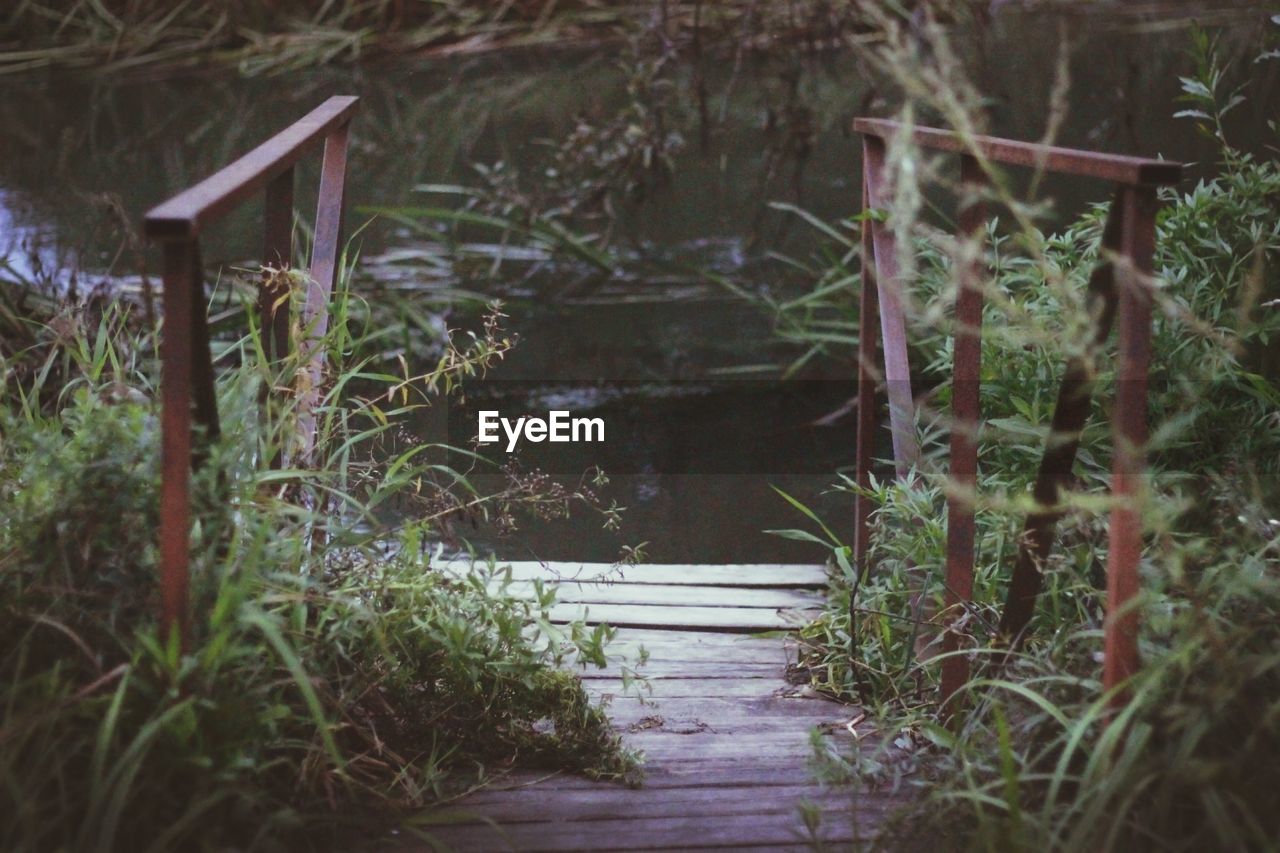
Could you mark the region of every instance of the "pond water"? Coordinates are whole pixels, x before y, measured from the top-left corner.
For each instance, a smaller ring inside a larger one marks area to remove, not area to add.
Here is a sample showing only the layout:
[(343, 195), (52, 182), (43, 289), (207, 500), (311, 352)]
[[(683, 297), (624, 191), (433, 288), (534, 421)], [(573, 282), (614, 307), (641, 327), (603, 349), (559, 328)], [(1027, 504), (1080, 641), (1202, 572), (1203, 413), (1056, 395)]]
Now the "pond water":
[[(433, 265), (433, 240), (384, 218), (363, 230), (361, 287), (422, 293), (450, 325), (469, 323), (476, 310), (456, 301), (458, 291), (503, 298), (520, 343), (485, 391), (498, 408), (534, 408), (565, 400), (615, 426), (596, 459), (613, 477), (603, 496), (627, 508), (621, 534), (602, 530), (599, 517), (587, 514), (547, 525), (531, 521), (506, 538), (480, 526), (472, 541), (505, 557), (610, 560), (624, 543), (648, 542), (647, 556), (658, 561), (803, 561), (822, 558), (812, 546), (766, 534), (767, 528), (805, 525), (772, 488), (783, 488), (821, 511), (841, 534), (850, 531), (850, 497), (826, 492), (835, 474), (853, 463), (853, 415), (826, 418), (850, 397), (851, 361), (813, 366), (799, 386), (749, 368), (779, 363), (794, 353), (773, 339), (771, 319), (695, 272), (706, 269), (779, 294), (805, 279), (775, 259), (782, 254), (804, 259), (815, 249), (815, 232), (767, 202), (788, 201), (831, 221), (854, 213), (859, 203), (858, 141), (847, 132), (851, 116), (886, 107), (861, 64), (844, 54), (720, 58), (670, 67), (670, 130), (683, 138), (671, 181), (617, 206), (612, 239), (642, 271), (612, 277), (509, 252), (494, 276), (483, 246), (473, 247), (468, 264)], [(334, 93), (362, 96), (349, 179), (349, 226), (371, 219), (362, 208), (422, 204), (421, 184), (477, 183), (472, 164), (501, 162), (527, 174), (546, 167), (548, 141), (567, 138), (580, 115), (602, 122), (627, 104), (628, 75), (610, 52), (499, 55), (426, 64), (401, 61), (245, 80), (229, 74), (127, 80), (7, 81), (0, 88), (0, 249), (19, 272), (34, 278), (73, 259), (83, 268), (76, 287), (137, 272), (140, 254), (122, 242), (121, 216), (135, 222), (149, 206), (214, 170)], [(1062, 144), (1203, 162), (1211, 151), (1186, 120), (1173, 120), (1178, 74), (1187, 72), (1185, 24), (1125, 27), (1103, 18), (1071, 19), (1071, 110)], [(1036, 140), (1043, 132), (1059, 34), (1045, 14), (1007, 12), (982, 32), (967, 35), (998, 134)], [(204, 252), (211, 265), (245, 263), (257, 250), (260, 211), (253, 204), (208, 233)], [(1278, 100), (1275, 67), (1239, 65), (1253, 78), (1250, 101), (1233, 116), (1232, 130), (1247, 148), (1259, 140)], [(1106, 196), (1107, 187), (1080, 182), (1047, 184), (1062, 217)], [(591, 459), (539, 445), (523, 461), (563, 475)], [(303, 168), (298, 205), (306, 211), (315, 171)], [(707, 93), (705, 123), (692, 96), (700, 79)], [(1227, 39), (1249, 39), (1249, 26), (1236, 26)]]

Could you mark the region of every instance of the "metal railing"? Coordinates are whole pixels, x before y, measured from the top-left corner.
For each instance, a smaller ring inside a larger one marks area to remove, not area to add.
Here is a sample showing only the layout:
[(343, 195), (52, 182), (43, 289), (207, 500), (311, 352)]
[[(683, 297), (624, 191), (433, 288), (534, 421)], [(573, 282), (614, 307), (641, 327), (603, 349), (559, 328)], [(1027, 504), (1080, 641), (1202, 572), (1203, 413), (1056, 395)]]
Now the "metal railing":
[[(875, 391), (883, 364), (896, 471), (901, 478), (918, 459), (905, 322), (894, 234), (872, 211), (886, 208), (886, 139), (906, 132), (919, 147), (959, 153), (962, 188), (979, 189), (987, 178), (987, 164), (1000, 163), (1113, 182), (1116, 193), (1104, 228), (1102, 257), (1089, 282), (1090, 305), (1097, 319), (1093, 347), (1103, 346), (1118, 315), (1117, 393), (1112, 414), (1114, 456), (1107, 570), (1107, 607), (1104, 648), (1104, 689), (1122, 685), (1138, 668), (1138, 615), (1132, 603), (1139, 590), (1138, 565), (1142, 547), (1141, 480), (1145, 464), (1147, 392), (1152, 314), (1151, 276), (1155, 234), (1156, 186), (1178, 183), (1183, 167), (1175, 162), (1090, 152), (922, 127), (908, 128), (895, 121), (859, 117), (853, 127), (863, 137), (863, 222), (856, 479), (864, 490), (870, 486), (873, 448), (880, 420)], [(983, 311), (982, 268), (976, 258), (959, 272), (955, 324), (946, 551), (945, 599), (948, 628), (944, 634), (941, 689), (944, 705), (968, 682), (969, 668), (953, 624), (972, 597), (973, 586), (981, 334)], [(1026, 520), (1000, 628), (1014, 646), (1020, 641), (1031, 618), (1041, 584), (1041, 568), (1049, 552), (1080, 439), (1092, 403), (1092, 371), (1084, 356), (1069, 359), (1054, 410), (1051, 431), (1033, 490), (1037, 507)], [(961, 239), (978, 240), (987, 218), (978, 192), (964, 192), (958, 223)], [(871, 499), (861, 493), (855, 501), (855, 567), (866, 573)], [(883, 341), (883, 360), (875, 351)]]
[[(314, 439), (314, 412), (323, 379), (324, 355), (317, 342), (327, 331), (328, 302), (338, 273), (349, 129), (358, 101), (357, 97), (331, 97), (315, 110), (221, 170), (149, 211), (144, 219), (147, 238), (162, 243), (164, 323), (160, 341), (162, 420), (162, 475), (160, 521), (161, 631), (168, 638), (176, 630), (184, 649), (190, 640), (189, 591), (190, 469), (201, 461), (192, 446), (192, 416), (204, 429), (207, 440), (218, 437), (219, 426), (199, 241), (203, 229), (244, 203), (258, 191), (265, 191), (263, 267), (289, 268), (292, 257), (295, 164), (320, 142), (324, 142), (312, 255), (302, 320), (310, 335), (300, 344), (300, 361), (310, 377), (298, 406), (304, 460), (310, 455)], [(267, 357), (281, 358), (290, 347), (289, 284), (282, 276), (266, 276), (257, 302)]]

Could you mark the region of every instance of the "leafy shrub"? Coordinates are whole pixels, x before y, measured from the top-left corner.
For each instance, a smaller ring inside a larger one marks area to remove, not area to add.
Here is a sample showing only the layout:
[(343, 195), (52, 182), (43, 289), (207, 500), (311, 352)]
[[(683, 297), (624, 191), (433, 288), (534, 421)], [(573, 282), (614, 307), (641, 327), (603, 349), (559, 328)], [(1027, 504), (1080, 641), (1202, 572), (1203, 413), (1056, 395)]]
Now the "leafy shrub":
[[(426, 396), (486, 367), (507, 345), (495, 320), (465, 345), (451, 344), (434, 372), (417, 378), (387, 374), (360, 352), (370, 349), (349, 316), (352, 298), (345, 288), (335, 298), (336, 323), (325, 342), (339, 367), (319, 412), (321, 465), (311, 470), (269, 469), (259, 461), (279, 454), (295, 432), (296, 397), (287, 397), (267, 415), (258, 404), (261, 385), (286, 386), (296, 362), (269, 369), (257, 357), (256, 331), (233, 344), (217, 389), (225, 429), (193, 481), (192, 592), (195, 638), (186, 654), (158, 631), (156, 526), (160, 444), (151, 335), (122, 303), (110, 303), (100, 316), (72, 308), (33, 326), (35, 344), (2, 362), (7, 391), (0, 412), (0, 775), (0, 847), (17, 850), (291, 849), (334, 844), (334, 832), (359, 830), (363, 839), (516, 761), (546, 763), (613, 779), (633, 775), (636, 759), (623, 750), (602, 709), (591, 704), (568, 662), (604, 665), (609, 628), (550, 624), (553, 588), (528, 601), (507, 593), (507, 576), (490, 566), (459, 578), (435, 568), (427, 542), (462, 500), (443, 497), (467, 482), (460, 471), (443, 471), (446, 486), (432, 486), (441, 464), (420, 444), (387, 458), (397, 418)], [(437, 510), (393, 526), (379, 520), (376, 506), (398, 498)], [(514, 510), (537, 494), (467, 495), (465, 503)]]
[[(1113, 364), (1088, 352), (1092, 316), (1083, 301), (1088, 277), (1098, 258), (1104, 207), (1055, 235), (1037, 230), (1026, 204), (994, 188), (1013, 223), (987, 233), (987, 314), (984, 320), (982, 410), (975, 591), (958, 624), (975, 671), (954, 730), (936, 719), (939, 638), (948, 613), (943, 609), (947, 481), (945, 435), (951, 360), (951, 311), (963, 247), (916, 220), (910, 174), (932, 174), (932, 167), (911, 148), (891, 149), (898, 191), (890, 222), (912, 247), (904, 299), (925, 394), (919, 423), (924, 453), (913, 484), (877, 481), (869, 573), (856, 576), (849, 547), (823, 528), (836, 565), (827, 612), (803, 632), (810, 675), (819, 687), (875, 707), (888, 730), (884, 748), (836, 763), (827, 770), (869, 784), (910, 782), (925, 793), (879, 842), (884, 847), (949, 839), (959, 847), (984, 850), (1269, 849), (1280, 833), (1271, 793), (1279, 783), (1273, 758), (1280, 752), (1280, 388), (1275, 377), (1280, 287), (1280, 162), (1248, 156), (1226, 144), (1221, 116), (1240, 100), (1217, 91), (1222, 76), (1210, 38), (1196, 35), (1197, 76), (1183, 81), (1195, 121), (1222, 145), (1221, 173), (1184, 193), (1166, 191), (1157, 225), (1156, 311), (1150, 417), (1153, 429), (1145, 522), (1150, 537), (1142, 559), (1143, 669), (1127, 687), (1132, 700), (1116, 714), (1099, 681), (1105, 594), (1106, 520), (1111, 441), (1104, 412), (1113, 394)], [(1055, 397), (1062, 363), (1069, 355), (1089, 358), (1097, 380), (1094, 416), (1084, 434), (1054, 553), (1042, 568), (1044, 587), (1025, 647), (1009, 656), (997, 624)], [(938, 83), (932, 106), (966, 128), (964, 86), (942, 86), (955, 73), (943, 46), (936, 65), (917, 74)], [(889, 42), (882, 63), (909, 76), (908, 65)], [(903, 86), (923, 100), (928, 86)], [(857, 491), (847, 477), (837, 488)]]

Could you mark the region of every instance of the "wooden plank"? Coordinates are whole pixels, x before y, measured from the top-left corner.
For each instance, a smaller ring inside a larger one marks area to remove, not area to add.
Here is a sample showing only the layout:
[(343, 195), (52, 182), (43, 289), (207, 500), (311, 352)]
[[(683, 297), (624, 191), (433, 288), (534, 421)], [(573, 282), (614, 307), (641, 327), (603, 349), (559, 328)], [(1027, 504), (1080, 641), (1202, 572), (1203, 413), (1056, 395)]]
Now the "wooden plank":
[[(644, 752), (646, 764), (655, 764), (686, 757), (695, 749), (699, 760), (721, 759), (759, 766), (766, 760), (770, 766), (787, 761), (804, 768), (815, 753), (807, 729), (793, 730), (794, 737), (785, 740), (778, 732), (755, 732), (733, 737), (717, 737), (713, 734), (697, 735), (681, 735), (651, 731), (625, 737), (626, 744)], [(829, 754), (847, 756), (850, 752), (851, 737), (838, 738), (827, 736)]]
[[(451, 805), (437, 818), (461, 823), (423, 829), (440, 845), (459, 850), (569, 850), (733, 848), (806, 849), (799, 805), (807, 799), (824, 815), (819, 836), (825, 844), (843, 845), (855, 840), (854, 806), (870, 833), (903, 798), (899, 795), (855, 796), (852, 791), (820, 787), (808, 767), (815, 751), (810, 732), (817, 728), (827, 749), (840, 754), (860, 747), (846, 725), (861, 714), (858, 708), (817, 698), (809, 688), (788, 685), (784, 677), (790, 652), (784, 631), (802, 618), (798, 609), (779, 607), (783, 601), (819, 604), (819, 594), (766, 583), (741, 590), (692, 584), (660, 572), (648, 576), (649, 583), (566, 584), (563, 592), (588, 600), (557, 604), (552, 615), (560, 619), (588, 614), (589, 621), (621, 622), (607, 668), (575, 669), (592, 699), (603, 702), (626, 744), (644, 755), (642, 787), (637, 790), (567, 774), (519, 770)], [(641, 646), (649, 653), (646, 664), (637, 668), (648, 684), (623, 694), (621, 666), (634, 667)], [(527, 563), (515, 589), (528, 592), (545, 568)], [(766, 606), (716, 606), (703, 603), (710, 594), (717, 602), (745, 600)], [(858, 735), (874, 734), (874, 726), (860, 724)]]
[(563, 623), (580, 620), (590, 624), (604, 623), (621, 627), (649, 627), (668, 626), (681, 630), (743, 631), (794, 630), (814, 616), (817, 611), (810, 611), (807, 617), (799, 613), (766, 608), (692, 606), (688, 607), (670, 607), (653, 605), (575, 604), (558, 604), (549, 609), (552, 622)]
[[(647, 653), (650, 660), (713, 661), (752, 663), (786, 663), (795, 657), (787, 649), (787, 644), (774, 637), (756, 637), (749, 635), (699, 631), (664, 631), (653, 629), (624, 629), (619, 630), (607, 648), (609, 656), (630, 657), (637, 656), (642, 647)], [(663, 639), (662, 634), (669, 635), (670, 639)]]
[[(755, 698), (760, 699), (784, 697), (788, 694), (802, 695), (802, 689), (771, 679), (656, 679), (648, 680), (648, 689), (643, 691), (644, 696), (658, 700), (670, 698)], [(629, 693), (623, 690), (621, 679), (584, 680), (584, 685), (589, 695), (595, 698), (608, 695), (618, 697), (635, 696), (637, 689), (634, 685)]]
[(691, 678), (706, 679), (729, 678), (765, 678), (779, 680), (784, 676), (785, 666), (781, 661), (770, 663), (739, 663), (715, 661), (698, 661), (688, 662), (670, 659), (651, 660), (641, 666), (634, 661), (612, 664), (604, 669), (591, 666), (574, 671), (584, 680), (621, 678), (621, 669), (625, 665), (632, 674), (645, 678)]
[[(552, 579), (582, 582), (599, 580), (613, 583), (743, 587), (750, 588), (826, 588), (827, 571), (822, 565), (806, 564), (753, 564), (731, 565), (701, 564), (642, 564), (626, 566), (604, 563), (513, 561), (499, 561), (496, 565), (499, 570), (509, 566), (512, 580)], [(442, 570), (456, 574), (471, 574), (473, 564), (466, 560), (453, 560), (438, 565)]]
[[(673, 759), (644, 767), (643, 790), (701, 787), (752, 786), (767, 788), (777, 785), (802, 785), (814, 782), (813, 774), (807, 767), (796, 763), (782, 764), (766, 761), (748, 762), (718, 758), (701, 759), (687, 756), (683, 759)], [(485, 790), (506, 790), (511, 789), (545, 791), (564, 789), (584, 789), (606, 784), (566, 772), (549, 773), (545, 771), (520, 769), (507, 773)], [(614, 785), (618, 790), (628, 790), (620, 785)]]
[[(537, 822), (552, 820), (590, 820), (617, 819), (621, 807), (630, 818), (645, 818), (791, 812), (802, 800), (836, 809), (851, 804), (856, 796), (852, 790), (812, 785), (781, 785), (770, 788), (768, 798), (762, 798), (759, 787), (749, 786), (711, 788), (619, 790), (617, 786), (544, 792), (531, 797), (527, 791), (481, 791), (467, 799), (465, 805), (449, 808), (440, 816), (464, 822), (474, 822), (482, 817), (505, 824)], [(864, 798), (869, 802), (878, 798), (873, 796)]]
[[(689, 665), (713, 666), (720, 665), (772, 666), (779, 677), (783, 675), (786, 666), (794, 659), (778, 647), (768, 651), (744, 650), (741, 660), (736, 660), (725, 651), (715, 648), (706, 648), (682, 658), (677, 649), (645, 646), (644, 650), (647, 655), (646, 667)], [(640, 648), (631, 646), (618, 647), (611, 645), (606, 648), (611, 668), (623, 663), (635, 668), (640, 658)], [(594, 669), (589, 663), (586, 669)]]
[[(645, 604), (675, 607), (761, 607), (774, 609), (785, 608), (820, 608), (824, 597), (817, 591), (769, 588), (708, 587), (684, 585), (634, 584), (616, 584), (561, 582), (556, 587), (556, 601), (564, 603), (617, 604)], [(536, 587), (534, 581), (514, 581), (505, 587), (510, 593), (523, 598), (536, 598)], [(495, 590), (502, 588), (502, 583), (496, 582), (489, 585)]]
[[(519, 824), (506, 830), (486, 825), (423, 828), (438, 842), (460, 851), (473, 850), (569, 851), (586, 850), (692, 849), (714, 847), (737, 847), (766, 844), (803, 844), (809, 839), (799, 814), (758, 814), (724, 815), (708, 821), (704, 816), (600, 820), (575, 822), (555, 821)], [(826, 811), (817, 836), (825, 843), (848, 843), (858, 839), (848, 808)]]
[(607, 707), (608, 714), (615, 724), (624, 727), (647, 717), (657, 717), (674, 721), (706, 720), (722, 724), (744, 719), (753, 720), (774, 718), (791, 721), (793, 725), (805, 725), (805, 720), (850, 720), (862, 713), (860, 708), (822, 699), (780, 698), (773, 697), (724, 699), (696, 697), (641, 701), (635, 698), (624, 697), (612, 700)]
[[(817, 729), (841, 742), (851, 742), (853, 736), (846, 727), (857, 716), (841, 715), (814, 716), (806, 718), (786, 717), (751, 717), (743, 715), (731, 717), (680, 716), (672, 714), (651, 713), (636, 716), (631, 722), (617, 725), (628, 744), (640, 749), (650, 742), (665, 742), (684, 739), (690, 748), (702, 748), (697, 744), (712, 738), (727, 742), (735, 742), (743, 748), (757, 739), (774, 739), (791, 743), (808, 743), (811, 730)], [(860, 722), (858, 728), (861, 737), (875, 736), (874, 727)]]

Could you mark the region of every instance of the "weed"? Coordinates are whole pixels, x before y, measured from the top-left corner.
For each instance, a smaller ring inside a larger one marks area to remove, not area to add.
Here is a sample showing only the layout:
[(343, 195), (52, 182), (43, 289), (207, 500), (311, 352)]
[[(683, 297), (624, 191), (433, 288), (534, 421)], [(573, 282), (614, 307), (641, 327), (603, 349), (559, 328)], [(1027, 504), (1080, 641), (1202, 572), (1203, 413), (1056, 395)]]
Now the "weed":
[[(194, 477), (192, 547), (194, 642), (185, 655), (158, 633), (156, 528), (160, 446), (153, 331), (123, 300), (110, 301), (97, 316), (73, 307), (41, 320), (21, 318), (29, 344), (4, 353), (5, 401), (0, 410), (0, 744), (1, 845), (7, 849), (133, 850), (332, 847), (335, 833), (366, 838), (516, 762), (546, 764), (606, 778), (633, 778), (637, 766), (567, 664), (604, 665), (610, 628), (550, 622), (553, 587), (528, 600), (507, 593), (508, 576), (490, 563), (461, 578), (437, 570), (431, 546), (446, 519), (462, 511), (508, 513), (587, 500), (586, 495), (548, 494), (526, 481), (494, 496), (471, 491), (466, 473), (445, 468), (429, 446), (395, 450), (396, 418), (490, 366), (509, 347), (496, 310), (473, 338), (452, 335), (436, 368), (420, 376), (392, 373), (378, 360), (383, 348), (356, 322), (368, 309), (345, 287), (333, 296), (333, 327), (322, 342), (334, 367), (318, 410), (317, 466), (307, 469), (269, 469), (259, 463), (289, 447), (297, 418), (296, 396), (278, 393), (292, 384), (298, 357), (266, 365), (256, 328), (220, 343), (218, 397), (225, 430)], [(392, 501), (434, 509), (391, 524), (380, 509)], [(258, 406), (263, 385), (276, 389), (277, 406)]]
[[(1224, 75), (1211, 38), (1193, 36), (1194, 75), (1182, 83), (1195, 108), (1185, 114), (1221, 145), (1221, 173), (1186, 192), (1166, 191), (1157, 227), (1151, 462), (1144, 518), (1142, 670), (1126, 687), (1132, 700), (1114, 715), (1099, 683), (1105, 578), (1110, 442), (1105, 417), (1095, 417), (1084, 434), (1054, 553), (1042, 568), (1044, 587), (1026, 644), (1009, 658), (997, 619), (1052, 409), (1062, 362), (1069, 356), (1086, 358), (1097, 383), (1095, 410), (1102, 415), (1113, 394), (1113, 363), (1087, 346), (1093, 319), (1083, 299), (1090, 270), (1098, 262), (1104, 207), (1052, 235), (1035, 227), (1040, 209), (995, 179), (991, 199), (1011, 220), (992, 224), (987, 236), (980, 466), (974, 601), (961, 615), (944, 610), (945, 508), (951, 321), (962, 248), (927, 222), (917, 181), (944, 179), (938, 165), (899, 139), (889, 147), (896, 199), (887, 214), (905, 250), (903, 299), (923, 387), (917, 421), (924, 455), (911, 482), (877, 480), (869, 566), (852, 567), (851, 549), (798, 503), (815, 528), (784, 533), (822, 544), (835, 563), (827, 613), (802, 632), (811, 679), (821, 688), (875, 708), (886, 730), (882, 749), (827, 763), (827, 771), (866, 784), (912, 785), (924, 794), (878, 841), (884, 847), (948, 838), (971, 850), (1268, 849), (1280, 831), (1268, 792), (1277, 786), (1273, 757), (1280, 752), (1277, 610), (1280, 605), (1280, 391), (1275, 380), (1280, 254), (1280, 164), (1232, 148), (1221, 120), (1242, 95), (1220, 90)], [(909, 108), (941, 115), (965, 137), (982, 124), (981, 102), (937, 27), (931, 27), (928, 59), (889, 25), (874, 61), (903, 86)], [(826, 305), (831, 281), (849, 281), (854, 245), (835, 233), (839, 260), (822, 269), (809, 302), (774, 307), (811, 358), (830, 347), (827, 328), (807, 306)], [(954, 617), (976, 674), (963, 692), (958, 730), (937, 719), (938, 635)], [(846, 477), (836, 488), (857, 491)]]

